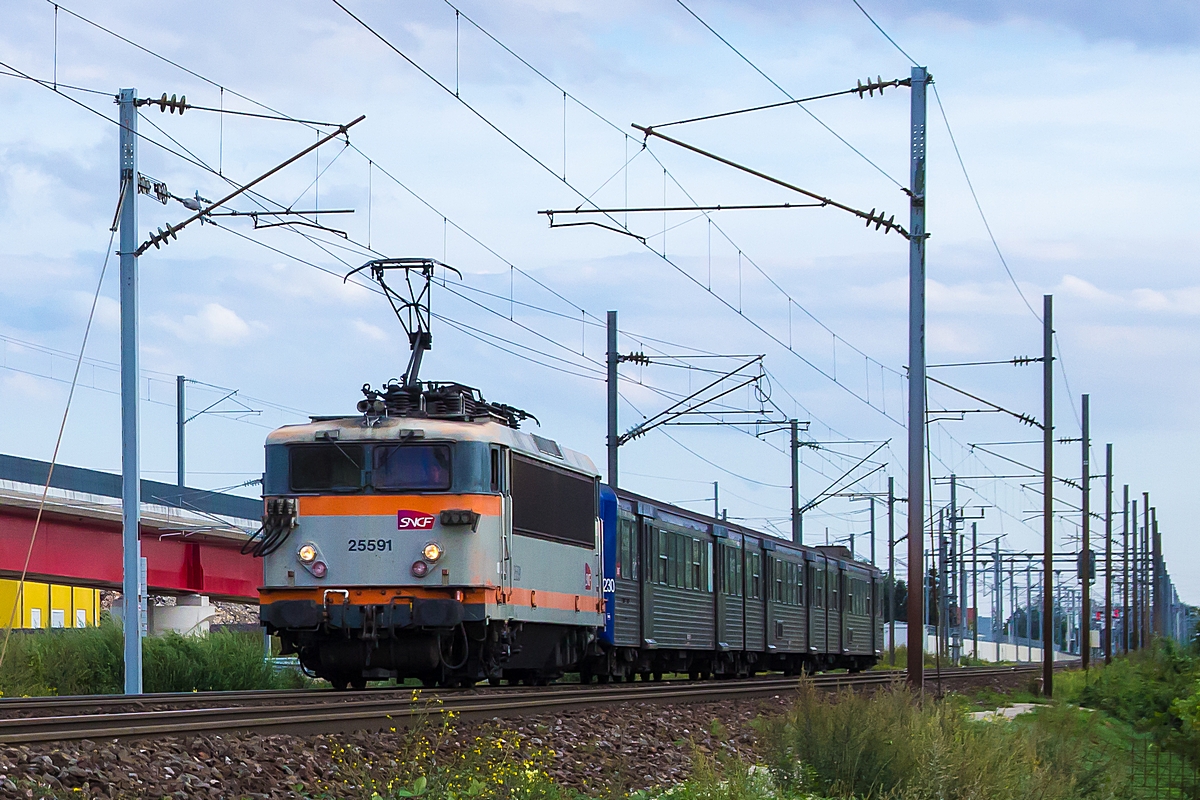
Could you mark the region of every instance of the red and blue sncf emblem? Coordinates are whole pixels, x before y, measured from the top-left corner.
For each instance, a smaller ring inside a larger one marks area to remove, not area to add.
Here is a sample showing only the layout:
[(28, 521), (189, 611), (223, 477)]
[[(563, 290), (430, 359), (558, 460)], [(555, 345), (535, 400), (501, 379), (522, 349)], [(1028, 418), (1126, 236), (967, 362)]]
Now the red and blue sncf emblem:
[(409, 510), (400, 510), (397, 512), (398, 518), (398, 530), (432, 530), (435, 519), (435, 515)]

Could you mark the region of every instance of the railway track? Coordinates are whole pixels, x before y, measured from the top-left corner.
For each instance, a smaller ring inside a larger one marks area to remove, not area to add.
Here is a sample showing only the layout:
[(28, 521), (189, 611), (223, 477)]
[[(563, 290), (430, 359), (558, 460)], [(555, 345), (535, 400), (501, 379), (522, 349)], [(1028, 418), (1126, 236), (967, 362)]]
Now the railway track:
[[(513, 687), (495, 690), (420, 691), (415, 701), (412, 689), (397, 689), (338, 692), (315, 690), (146, 695), (134, 700), (119, 696), (93, 697), (19, 698), (0, 700), (0, 744), (20, 744), (88, 739), (143, 738), (222, 732), (252, 732), (260, 734), (328, 733), (402, 726), (428, 714), (452, 711), (464, 719), (532, 715), (580, 707), (637, 702), (665, 703), (702, 702), (770, 697), (796, 689), (797, 678), (770, 677), (733, 681), (673, 681), (595, 686), (564, 685), (538, 688)], [(816, 687), (827, 690), (884, 686), (903, 680), (904, 671), (890, 670), (854, 674), (822, 674), (808, 678)], [(943, 671), (943, 681), (1038, 673), (1040, 667), (1033, 666), (963, 668)], [(927, 671), (926, 682), (934, 680), (934, 672)]]

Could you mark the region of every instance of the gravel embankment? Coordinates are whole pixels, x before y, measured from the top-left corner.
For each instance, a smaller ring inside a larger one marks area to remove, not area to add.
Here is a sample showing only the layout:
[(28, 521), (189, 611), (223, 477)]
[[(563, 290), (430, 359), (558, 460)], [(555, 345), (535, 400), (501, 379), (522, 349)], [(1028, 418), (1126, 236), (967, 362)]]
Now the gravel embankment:
[[(403, 732), (358, 733), (319, 736), (264, 736), (235, 734), (161, 738), (151, 741), (68, 742), (60, 745), (0, 746), (0, 798), (78, 797), (115, 798), (298, 798), (326, 792), (326, 796), (355, 797), (362, 791), (352, 784), (357, 767), (347, 769), (346, 762), (358, 762), (355, 752), (383, 771), (404, 749)], [(474, 744), (476, 737), (516, 736), (523, 750), (553, 750), (550, 773), (561, 783), (607, 796), (620, 791), (674, 783), (688, 774), (693, 748), (708, 755), (722, 751), (752, 756), (755, 739), (751, 719), (781, 710), (788, 701), (780, 697), (765, 700), (667, 705), (636, 703), (489, 722), (455, 720), (453, 736), (443, 737), (437, 751), (442, 759)], [(991, 677), (970, 683), (1014, 688), (1015, 677)], [(964, 683), (946, 678), (945, 686)]]

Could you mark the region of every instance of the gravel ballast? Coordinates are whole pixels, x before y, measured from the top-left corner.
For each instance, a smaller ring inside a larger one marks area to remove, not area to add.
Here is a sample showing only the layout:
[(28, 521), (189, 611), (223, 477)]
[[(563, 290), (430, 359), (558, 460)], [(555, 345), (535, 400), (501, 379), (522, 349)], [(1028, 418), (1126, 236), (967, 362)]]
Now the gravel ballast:
[[(403, 731), (361, 732), (314, 736), (221, 734), (126, 741), (78, 741), (52, 745), (0, 746), (0, 798), (80, 797), (119, 798), (300, 798), (324, 793), (338, 797), (357, 797), (361, 791), (344, 767), (347, 751), (385, 771), (405, 748)], [(751, 721), (758, 716), (780, 712), (788, 702), (784, 695), (761, 700), (671, 704), (632, 703), (492, 721), (453, 720), (453, 734), (440, 737), (437, 757), (445, 759), (477, 740), (503, 736), (519, 741), (522, 750), (553, 751), (547, 770), (561, 784), (604, 795), (675, 783), (687, 776), (694, 751), (711, 755), (726, 752), (753, 760), (755, 736)], [(998, 676), (971, 683), (1013, 688), (1015, 676)]]

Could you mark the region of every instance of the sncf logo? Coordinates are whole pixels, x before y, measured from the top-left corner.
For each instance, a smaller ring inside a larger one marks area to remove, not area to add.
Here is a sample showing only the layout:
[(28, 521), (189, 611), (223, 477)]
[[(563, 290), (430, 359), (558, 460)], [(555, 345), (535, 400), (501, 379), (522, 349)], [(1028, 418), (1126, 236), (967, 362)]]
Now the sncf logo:
[(431, 530), (435, 520), (435, 515), (409, 510), (398, 510), (398, 530)]

